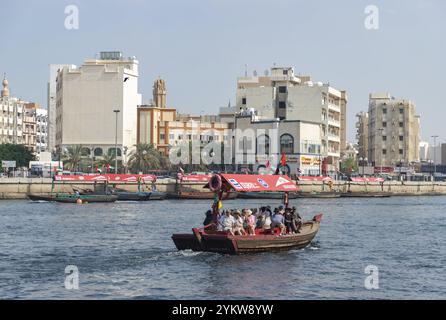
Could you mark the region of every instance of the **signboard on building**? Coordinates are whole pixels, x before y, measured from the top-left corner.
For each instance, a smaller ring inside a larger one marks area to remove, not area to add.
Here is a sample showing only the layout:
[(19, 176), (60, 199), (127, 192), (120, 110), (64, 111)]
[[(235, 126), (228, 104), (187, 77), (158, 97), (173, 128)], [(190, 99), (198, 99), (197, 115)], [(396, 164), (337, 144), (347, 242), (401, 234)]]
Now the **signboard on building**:
[(320, 157), (310, 156), (302, 156), (300, 157), (301, 165), (306, 166), (319, 166), (321, 162), (319, 158)]
[(16, 168), (16, 161), (12, 161), (2, 160), (2, 168)]
[(394, 167), (375, 167), (374, 170), (375, 174), (383, 173), (385, 174), (389, 174), (394, 172)]

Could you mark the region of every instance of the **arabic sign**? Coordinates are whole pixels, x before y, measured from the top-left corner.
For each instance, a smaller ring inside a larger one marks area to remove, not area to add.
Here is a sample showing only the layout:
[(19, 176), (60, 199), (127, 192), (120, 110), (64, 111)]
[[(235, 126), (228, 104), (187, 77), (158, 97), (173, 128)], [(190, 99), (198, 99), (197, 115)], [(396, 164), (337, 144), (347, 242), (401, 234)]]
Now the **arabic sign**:
[(320, 159), (317, 157), (306, 156), (302, 156), (300, 157), (301, 165), (310, 166), (319, 166), (321, 163)]
[(273, 191), (294, 192), (298, 191), (298, 187), (296, 185), (288, 176), (282, 175), (266, 175), (232, 174), (221, 174), (221, 177), (231, 185), (236, 191), (243, 192), (252, 192)]
[(143, 182), (149, 182), (156, 181), (156, 175), (142, 175), (120, 174), (105, 174), (103, 175), (97, 174), (93, 175), (56, 175), (55, 178), (56, 181), (98, 181), (121, 182), (134, 182), (134, 183), (138, 182), (138, 179)]

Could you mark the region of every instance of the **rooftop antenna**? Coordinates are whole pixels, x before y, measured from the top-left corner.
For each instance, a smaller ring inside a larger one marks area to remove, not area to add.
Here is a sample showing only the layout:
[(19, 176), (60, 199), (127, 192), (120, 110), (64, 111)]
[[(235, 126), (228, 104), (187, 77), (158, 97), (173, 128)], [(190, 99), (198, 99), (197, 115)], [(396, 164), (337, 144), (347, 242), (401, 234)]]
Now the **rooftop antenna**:
[(245, 77), (249, 76), (248, 75), (248, 69), (247, 71), (248, 66), (249, 65), (245, 64)]

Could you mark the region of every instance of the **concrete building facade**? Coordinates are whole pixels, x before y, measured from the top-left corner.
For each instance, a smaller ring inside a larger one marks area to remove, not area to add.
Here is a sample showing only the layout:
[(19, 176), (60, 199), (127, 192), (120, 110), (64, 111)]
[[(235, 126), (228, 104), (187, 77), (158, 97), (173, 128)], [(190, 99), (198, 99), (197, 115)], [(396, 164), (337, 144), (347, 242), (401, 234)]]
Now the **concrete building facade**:
[(361, 112), (356, 115), (357, 120), (356, 125), (357, 135), (356, 133), (356, 138), (358, 142), (358, 158), (362, 158), (363, 159), (368, 158), (368, 151), (369, 127), (368, 129), (369, 121), (369, 116), (367, 112)]
[(141, 96), (138, 92), (138, 62), (135, 57), (123, 58), (122, 52), (101, 52), (99, 59), (86, 59), (81, 67), (66, 66), (59, 70), (56, 82), (56, 146), (60, 148), (76, 145), (82, 145), (90, 150), (92, 157), (100, 157), (106, 154), (115, 154), (115, 130), (117, 131), (118, 159), (122, 154), (122, 150), (131, 150), (137, 142), (137, 106), (141, 104)]
[(357, 139), (361, 147), (368, 150), (368, 161), (375, 166), (394, 166), (409, 165), (420, 161), (420, 118), (416, 113), (415, 104), (408, 100), (392, 98), (389, 93), (373, 93), (369, 95), (368, 124), (368, 145), (366, 146), (364, 140)]
[(276, 119), (293, 123), (306, 122), (320, 125), (320, 131), (321, 145), (320, 156), (328, 173), (335, 174), (339, 169), (339, 161), (346, 148), (346, 119), (347, 95), (345, 91), (338, 90), (325, 83), (319, 82), (313, 82), (309, 76), (296, 76), (292, 67), (279, 68), (273, 67), (270, 75), (259, 77), (255, 76), (238, 78), (236, 103), (238, 111), (255, 109), (258, 121)]

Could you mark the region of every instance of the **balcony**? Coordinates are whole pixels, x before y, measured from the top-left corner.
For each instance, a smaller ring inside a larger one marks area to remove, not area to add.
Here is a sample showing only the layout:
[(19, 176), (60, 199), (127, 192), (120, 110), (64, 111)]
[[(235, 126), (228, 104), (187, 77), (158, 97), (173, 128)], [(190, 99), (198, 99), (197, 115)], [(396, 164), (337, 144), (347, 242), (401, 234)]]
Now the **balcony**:
[(328, 103), (328, 109), (331, 110), (335, 111), (340, 113), (341, 111), (341, 110), (340, 106), (330, 103)]

